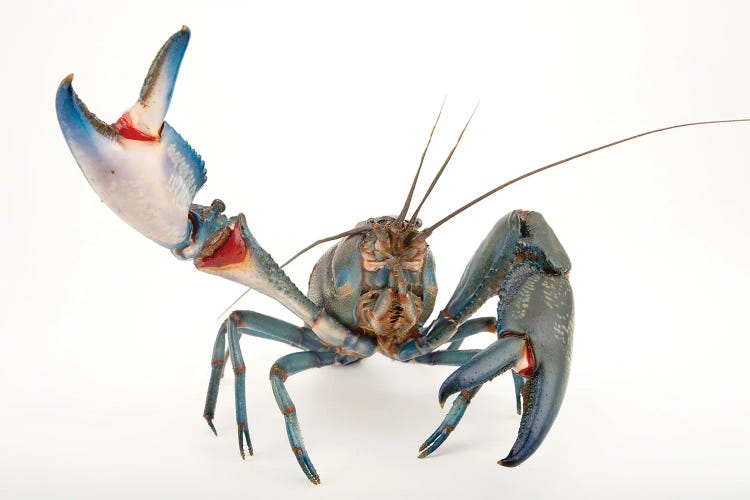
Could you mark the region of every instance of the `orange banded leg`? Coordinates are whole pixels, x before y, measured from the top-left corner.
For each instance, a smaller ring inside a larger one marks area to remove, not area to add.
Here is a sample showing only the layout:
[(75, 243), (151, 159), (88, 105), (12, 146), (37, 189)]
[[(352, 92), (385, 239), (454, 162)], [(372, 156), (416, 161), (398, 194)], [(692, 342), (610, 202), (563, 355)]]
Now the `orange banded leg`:
[(300, 428), (296, 408), (286, 388), (284, 383), (289, 376), (311, 368), (317, 368), (331, 365), (337, 362), (347, 364), (351, 359), (345, 358), (331, 352), (297, 352), (282, 357), (271, 367), (270, 376), (273, 392), (279, 408), (284, 416), (289, 442), (293, 452), (301, 468), (309, 480), (314, 484), (320, 484), (320, 478), (313, 465), (305, 447)]
[(226, 323), (230, 357), (235, 377), (235, 397), (236, 417), (238, 429), (238, 439), (240, 454), (244, 461), (245, 455), (244, 443), (246, 443), (248, 454), (252, 456), (253, 452), (247, 421), (247, 415), (245, 391), (245, 371), (246, 369), (240, 348), (236, 323), (228, 319)]
[[(299, 327), (272, 317), (251, 311), (238, 310), (233, 312), (221, 326), (217, 335), (213, 350), (211, 364), (211, 373), (204, 411), (204, 415), (212, 432), (216, 435), (216, 431), (213, 421), (218, 396), (219, 386), (228, 357), (228, 353), (225, 349), (227, 330), (227, 324), (232, 324), (238, 333), (280, 342), (303, 350), (324, 351), (332, 349), (321, 342), (309, 327)], [(237, 352), (242, 356), (237, 343)]]
[[(425, 458), (441, 446), (456, 427), (462, 418), (471, 400), (481, 388), (481, 384), (473, 388), (461, 391), (455, 400), (451, 409), (438, 427), (425, 441), (419, 448), (419, 458)], [(481, 351), (480, 350), (460, 350), (438, 351), (415, 358), (415, 362), (434, 365), (446, 365), (459, 366), (464, 364)]]

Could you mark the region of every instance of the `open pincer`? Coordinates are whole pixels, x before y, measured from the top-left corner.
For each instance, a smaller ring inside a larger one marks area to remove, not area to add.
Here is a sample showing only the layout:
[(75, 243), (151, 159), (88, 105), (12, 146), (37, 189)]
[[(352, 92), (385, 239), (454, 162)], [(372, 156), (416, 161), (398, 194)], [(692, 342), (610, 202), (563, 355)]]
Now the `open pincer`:
[(137, 101), (113, 124), (107, 124), (92, 114), (72, 89), (72, 75), (63, 79), (56, 93), (57, 117), (66, 142), (81, 170), (102, 201), (129, 225), (182, 259), (192, 259), (198, 270), (240, 283), (274, 299), (295, 314), (306, 326), (300, 327), (251, 311), (236, 311), (229, 316), (218, 333), (211, 362), (211, 375), (203, 416), (215, 433), (213, 421), (220, 379), (226, 363), (231, 362), (234, 375), (237, 431), (240, 456), (252, 455), (245, 394), (245, 367), (239, 343), (240, 334), (282, 341), (304, 351), (280, 358), (271, 370), (271, 384), (286, 423), (292, 451), (308, 479), (315, 484), (321, 482), (303, 442), (295, 407), (284, 385), (287, 377), (306, 369), (337, 364), (350, 364), (375, 353), (377, 343), (371, 337), (358, 335), (299, 290), (253, 236), (243, 213), (227, 218), (223, 201), (215, 200), (208, 206), (193, 204), (193, 199), (206, 180), (204, 161), (164, 119), (169, 106), (180, 65), (190, 37), (190, 31), (184, 26), (162, 46), (151, 65)]
[(201, 158), (192, 148), (164, 119), (170, 103), (180, 65), (190, 37), (190, 31), (185, 26), (167, 41), (157, 54), (149, 70), (137, 101), (112, 125), (105, 123), (90, 111), (73, 90), (71, 74), (62, 81), (57, 91), (56, 102), (57, 116), (65, 139), (82, 172), (104, 203), (129, 225), (162, 246), (172, 249), (186, 246), (191, 230), (188, 215), (194, 196), (206, 180), (204, 164)]

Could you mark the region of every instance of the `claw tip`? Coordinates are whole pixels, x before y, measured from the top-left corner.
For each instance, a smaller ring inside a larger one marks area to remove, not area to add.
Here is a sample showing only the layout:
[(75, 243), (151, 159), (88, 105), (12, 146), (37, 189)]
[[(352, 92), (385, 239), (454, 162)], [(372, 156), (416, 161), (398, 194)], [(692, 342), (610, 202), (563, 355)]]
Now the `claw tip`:
[(509, 457), (506, 457), (498, 461), (497, 464), (501, 466), (511, 468), (509, 467), (514, 467), (522, 463), (516, 460), (509, 460)]
[(446, 383), (450, 378), (450, 377), (441, 386), (438, 392), (438, 400), (441, 408), (444, 408), (445, 403), (453, 392), (457, 392), (448, 388)]
[(71, 86), (74, 75), (75, 74), (71, 73), (65, 77), (60, 83), (58, 87), (58, 92), (63, 89), (65, 89)]

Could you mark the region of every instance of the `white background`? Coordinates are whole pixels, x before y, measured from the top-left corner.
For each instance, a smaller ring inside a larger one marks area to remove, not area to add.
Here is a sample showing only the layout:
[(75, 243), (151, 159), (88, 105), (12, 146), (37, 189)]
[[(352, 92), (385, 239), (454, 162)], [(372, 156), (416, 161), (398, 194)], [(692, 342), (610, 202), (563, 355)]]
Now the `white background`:
[[(54, 92), (61, 79), (73, 70), (75, 89), (95, 113), (111, 123), (134, 101), (152, 57), (167, 37), (185, 23), (193, 32), (167, 120), (205, 157), (210, 179), (196, 200), (204, 204), (220, 196), (231, 213), (244, 212), (257, 239), (280, 261), (317, 238), (349, 229), (359, 219), (398, 212), (443, 95), (448, 100), (417, 196), (423, 192), (479, 97), (481, 106), (447, 171), (421, 215), (427, 225), (479, 194), (526, 170), (637, 132), (681, 122), (750, 116), (748, 57), (750, 6), (747, 2), (646, 2), (607, 4), (596, 2), (492, 3), (320, 2), (199, 5), (3, 3), (0, 27), (3, 66), (0, 99), (3, 294), (0, 338), (0, 495), (9, 498), (396, 498), (677, 497), (747, 496), (750, 492), (747, 302), (750, 297), (748, 125), (723, 125), (673, 131), (614, 148), (517, 184), (446, 224), (431, 238), (444, 305), (473, 250), (498, 217), (517, 207), (543, 212), (572, 258), (577, 321), (572, 371), (566, 401), (547, 440), (530, 460), (514, 470), (496, 466), (512, 445), (518, 424), (509, 376), (495, 380), (476, 398), (458, 429), (432, 458), (417, 461), (417, 447), (442, 420), (436, 390), (452, 369), (398, 364), (379, 356), (352, 368), (312, 370), (288, 380), (309, 450), (323, 483), (312, 487), (296, 465), (268, 381), (268, 368), (288, 347), (245, 337), (249, 418), (256, 455), (242, 463), (237, 450), (231, 375), (222, 383), (214, 438), (201, 417), (218, 314), (243, 290), (239, 286), (197, 272), (117, 220), (90, 189), (68, 151), (54, 117)], [(295, 321), (290, 312), (252, 293), (239, 306)], [(304, 289), (318, 250), (289, 266), (289, 274)]]

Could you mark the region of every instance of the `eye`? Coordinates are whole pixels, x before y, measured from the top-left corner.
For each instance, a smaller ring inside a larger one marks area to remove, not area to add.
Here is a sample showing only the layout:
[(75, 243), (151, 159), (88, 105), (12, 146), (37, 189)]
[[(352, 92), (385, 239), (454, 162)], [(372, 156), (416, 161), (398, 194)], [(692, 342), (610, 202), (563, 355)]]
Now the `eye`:
[(415, 227), (417, 228), (421, 228), (422, 224), (422, 223), (421, 219), (416, 219), (415, 223)]
[(368, 224), (372, 225), (376, 223), (376, 219), (374, 218), (371, 218), (367, 219), (367, 224)]

